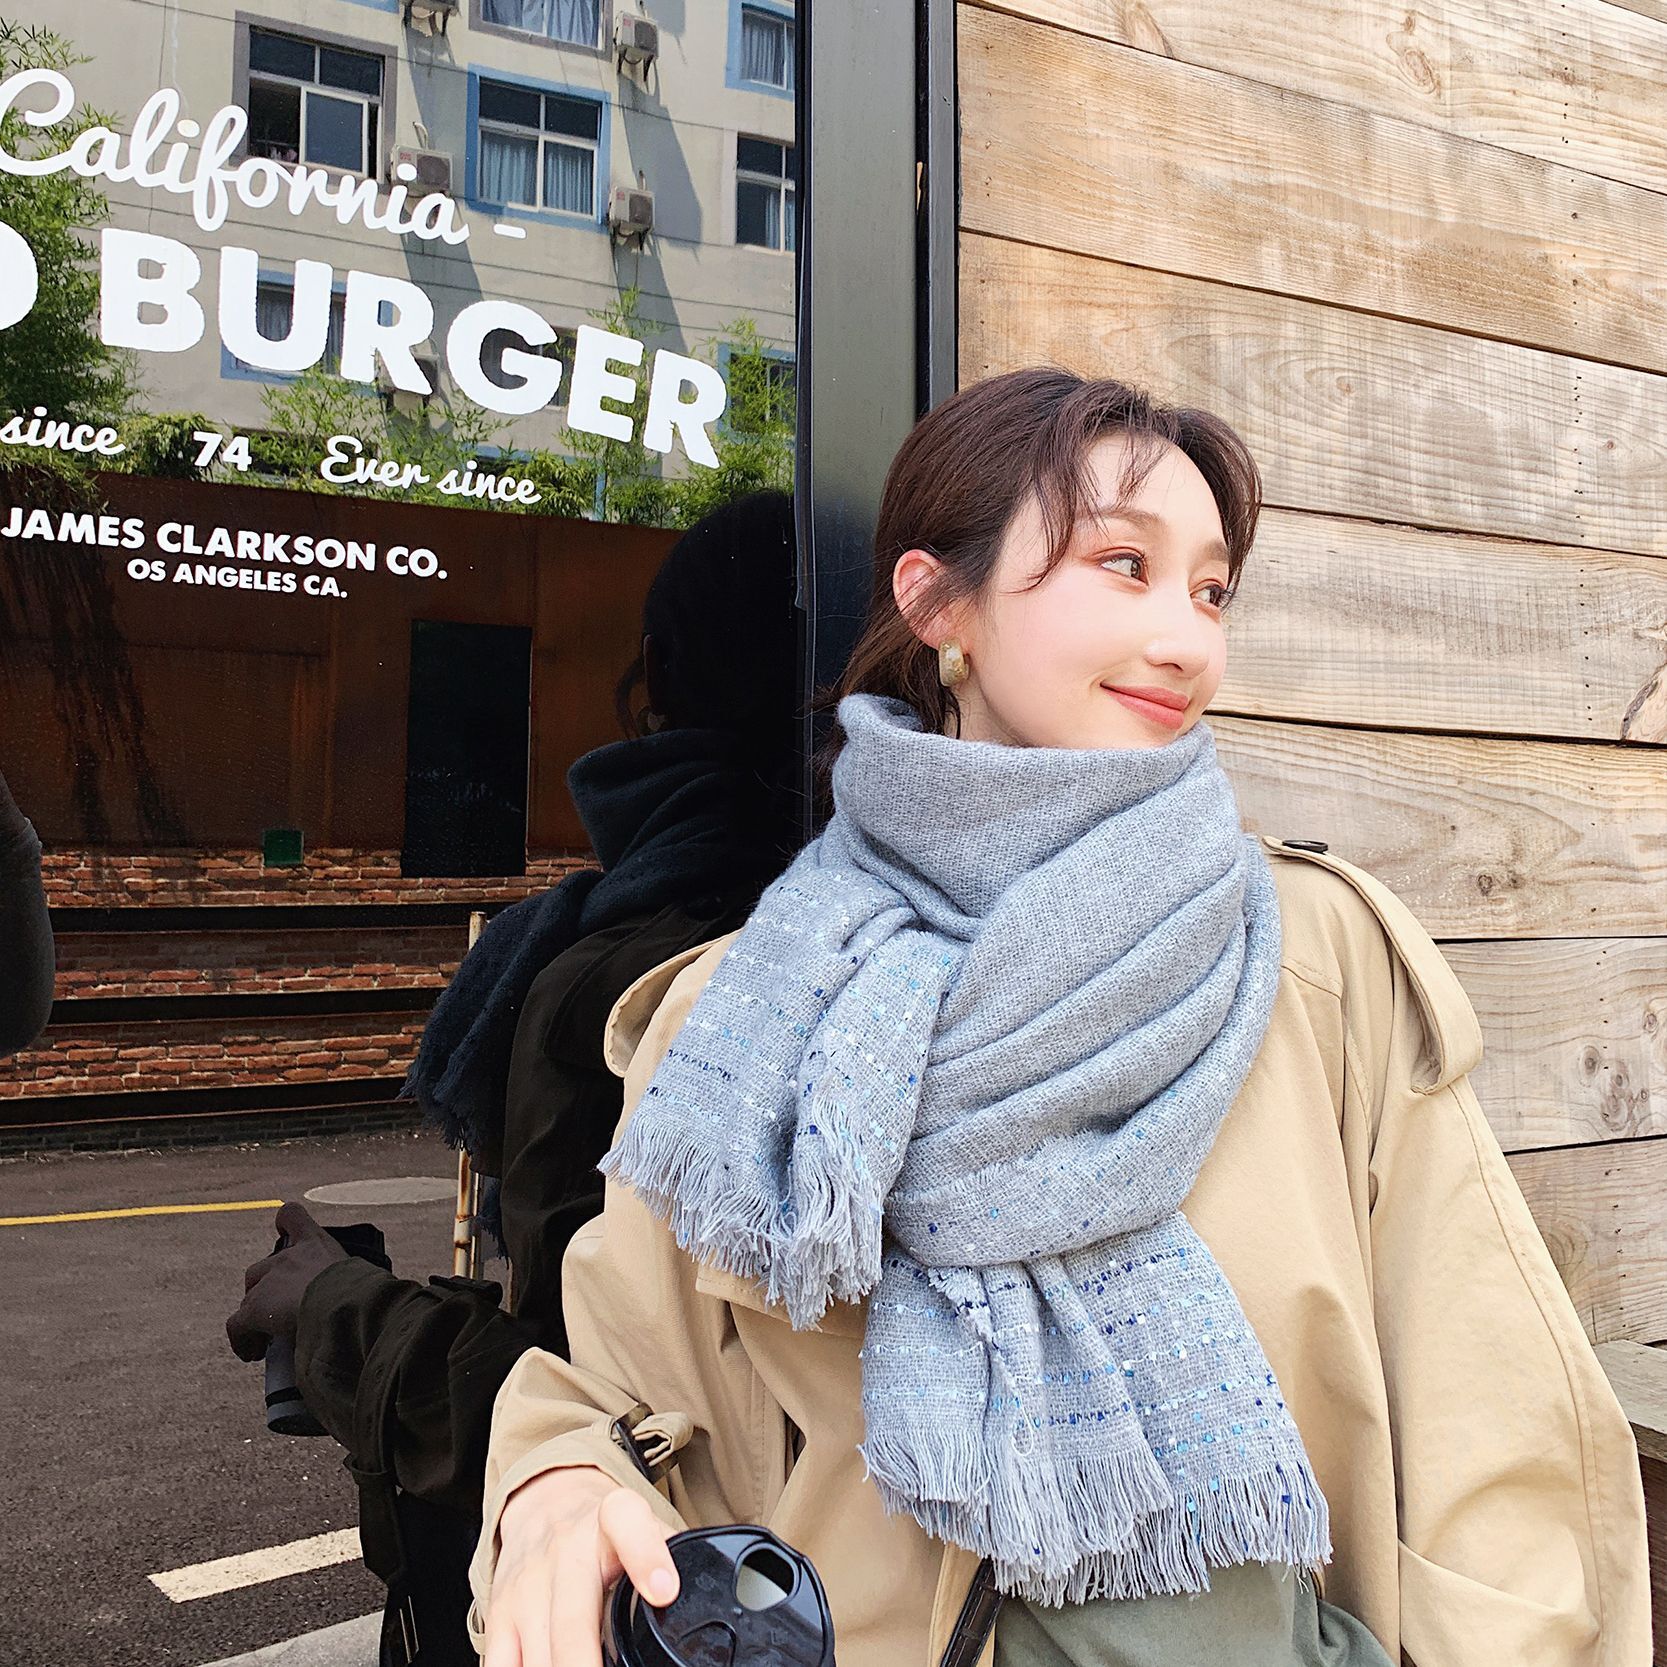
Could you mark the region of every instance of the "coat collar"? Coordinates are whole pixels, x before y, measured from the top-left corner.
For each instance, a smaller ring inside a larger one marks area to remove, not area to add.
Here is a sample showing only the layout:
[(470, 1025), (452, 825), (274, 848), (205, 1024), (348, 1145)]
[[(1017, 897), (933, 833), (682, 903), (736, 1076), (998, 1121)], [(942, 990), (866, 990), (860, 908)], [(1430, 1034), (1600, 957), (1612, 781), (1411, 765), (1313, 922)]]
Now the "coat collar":
[(740, 932), (738, 928), (724, 936), (683, 950), (649, 969), (628, 985), (613, 1005), (604, 1025), (603, 1056), (610, 1070), (623, 1079), (653, 1015), (678, 973), (710, 949), (726, 948)]

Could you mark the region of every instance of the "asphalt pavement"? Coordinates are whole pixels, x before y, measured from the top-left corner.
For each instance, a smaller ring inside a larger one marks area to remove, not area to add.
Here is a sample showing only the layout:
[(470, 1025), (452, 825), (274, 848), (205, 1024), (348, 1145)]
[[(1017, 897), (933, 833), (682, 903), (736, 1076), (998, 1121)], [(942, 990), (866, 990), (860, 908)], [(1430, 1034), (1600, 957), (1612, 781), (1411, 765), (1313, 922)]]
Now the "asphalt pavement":
[[(0, 1421), (6, 1461), (0, 1469), (0, 1581), (9, 1609), (0, 1658), (41, 1667), (206, 1667), (378, 1613), (384, 1589), (355, 1558), (289, 1573), (268, 1572), (341, 1554), (356, 1526), (356, 1496), (334, 1440), (273, 1436), (263, 1424), (262, 1367), (237, 1361), (225, 1341), (224, 1319), (241, 1298), (244, 1266), (271, 1250), (273, 1209), (226, 1211), (225, 1204), (303, 1197), (312, 1188), (412, 1180), (368, 1190), (375, 1202), (308, 1203), (327, 1225), (370, 1219), (383, 1229), (396, 1272), (415, 1279), (450, 1271), (453, 1153), (432, 1135), (387, 1131), (354, 1136), (142, 1153), (55, 1154), (0, 1161), (0, 1219), (142, 1209), (164, 1213), (0, 1226)], [(375, 1667), (375, 1628), (330, 1631), (340, 1667)], [(236, 1566), (230, 1578), (262, 1577), (209, 1595), (178, 1595), (218, 1583), (197, 1566), (251, 1553), (271, 1553)]]

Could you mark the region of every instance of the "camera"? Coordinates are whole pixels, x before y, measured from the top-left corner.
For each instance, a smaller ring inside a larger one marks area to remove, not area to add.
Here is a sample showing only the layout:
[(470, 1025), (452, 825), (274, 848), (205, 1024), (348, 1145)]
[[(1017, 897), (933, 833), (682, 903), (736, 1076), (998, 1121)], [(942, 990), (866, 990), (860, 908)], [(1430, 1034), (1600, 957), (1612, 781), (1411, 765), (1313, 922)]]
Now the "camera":
[[(305, 1404), (297, 1386), (294, 1338), (272, 1337), (264, 1355), (264, 1385), (267, 1428), (275, 1433), (299, 1437), (323, 1435), (327, 1433)], [(387, 1255), (383, 1233), (371, 1223), (356, 1223), (348, 1226), (324, 1228), (352, 1256), (359, 1256), (391, 1272), (391, 1261)], [(280, 1233), (274, 1245), (274, 1255), (286, 1247), (288, 1236)]]

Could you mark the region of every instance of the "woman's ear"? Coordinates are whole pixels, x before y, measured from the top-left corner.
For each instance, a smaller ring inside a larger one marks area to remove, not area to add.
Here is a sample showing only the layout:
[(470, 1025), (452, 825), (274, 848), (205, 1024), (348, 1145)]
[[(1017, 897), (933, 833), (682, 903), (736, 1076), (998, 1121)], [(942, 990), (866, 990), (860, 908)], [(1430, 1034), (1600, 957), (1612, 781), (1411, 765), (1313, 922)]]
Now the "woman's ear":
[(920, 548), (913, 548), (904, 552), (895, 564), (892, 577), (893, 594), (900, 612), (922, 642), (935, 649), (943, 638), (954, 634), (955, 626), (949, 609), (941, 609), (923, 620), (911, 616), (911, 604), (923, 585), (930, 581), (941, 567), (941, 559), (931, 552)]

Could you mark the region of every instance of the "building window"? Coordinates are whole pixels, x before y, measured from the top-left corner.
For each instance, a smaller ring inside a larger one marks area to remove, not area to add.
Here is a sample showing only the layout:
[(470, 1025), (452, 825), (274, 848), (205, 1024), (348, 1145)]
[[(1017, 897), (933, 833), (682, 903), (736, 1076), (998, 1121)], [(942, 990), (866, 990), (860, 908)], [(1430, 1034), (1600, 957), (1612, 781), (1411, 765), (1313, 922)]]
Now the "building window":
[(503, 355), (507, 348), (532, 352), (547, 358), (559, 360), (564, 369), (555, 397), (550, 402), (553, 407), (566, 407), (577, 341), (577, 329), (558, 327), (555, 341), (530, 349), (518, 333), (505, 329), (488, 331), (481, 342), (481, 370), (487, 381), (500, 388), (513, 389), (522, 386), (522, 378), (503, 369)]
[(765, 361), (764, 372), (766, 415), (769, 422), (790, 422), (794, 419), (796, 407), (796, 365), (792, 359), (771, 357)]
[(726, 381), (730, 386), (729, 426), (739, 434), (762, 433), (767, 426), (784, 423), (792, 427), (796, 413), (796, 365), (791, 357), (770, 353), (758, 363), (758, 374), (742, 387), (735, 386), (734, 359), (730, 359), (726, 368)]
[(602, 105), (593, 101), (482, 79), (479, 84), (479, 196), (487, 202), (596, 217), (596, 181)]
[[(292, 281), (280, 278), (261, 278), (256, 287), (255, 320), (258, 333), (267, 340), (280, 341), (287, 338), (293, 325), (294, 297)], [(345, 317), (345, 291), (338, 287), (331, 293), (324, 354), (318, 368), (332, 373), (339, 372), (343, 344)], [(272, 371), (250, 364), (227, 352), (222, 370), (230, 369), (233, 374), (275, 381), (292, 381), (293, 374)], [(383, 322), (387, 322), (385, 304), (378, 310)]]
[(479, 18), (481, 22), (540, 36), (563, 43), (592, 48), (598, 46), (601, 24), (601, 0), (479, 0)]
[(796, 243), (796, 201), (793, 146), (779, 142), (741, 136), (737, 139), (736, 206), (736, 243), (788, 251), (794, 250)]
[(795, 24), (791, 17), (749, 6), (741, 7), (740, 61), (739, 76), (741, 80), (758, 83), (790, 92), (794, 90)]
[(251, 155), (341, 169), (367, 176), (375, 175), (385, 65), (381, 56), (347, 50), (253, 27), (249, 33), (249, 150)]

